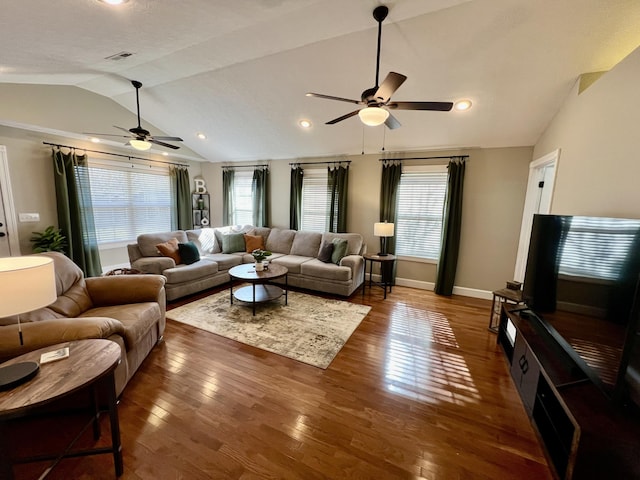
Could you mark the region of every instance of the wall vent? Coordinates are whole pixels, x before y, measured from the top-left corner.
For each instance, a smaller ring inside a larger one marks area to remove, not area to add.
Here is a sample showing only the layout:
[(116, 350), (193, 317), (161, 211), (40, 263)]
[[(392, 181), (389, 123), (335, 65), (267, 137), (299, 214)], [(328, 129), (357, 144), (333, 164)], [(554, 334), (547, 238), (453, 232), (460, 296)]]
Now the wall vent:
[(117, 61), (125, 59), (133, 55), (133, 53), (124, 51), (104, 58), (107, 60)]

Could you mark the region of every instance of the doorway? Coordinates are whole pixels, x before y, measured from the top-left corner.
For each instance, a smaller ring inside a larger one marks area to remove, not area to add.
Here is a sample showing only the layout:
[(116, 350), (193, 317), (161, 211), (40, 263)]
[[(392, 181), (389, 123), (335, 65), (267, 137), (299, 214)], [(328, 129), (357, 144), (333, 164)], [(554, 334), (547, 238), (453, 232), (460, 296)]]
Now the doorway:
[(525, 274), (530, 238), (534, 214), (550, 214), (557, 166), (559, 160), (560, 150), (558, 149), (530, 163), (529, 174), (519, 242), (515, 268), (514, 279), (523, 283)]
[(8, 166), (8, 160), (5, 146), (0, 145), (0, 257), (16, 256), (20, 255), (19, 242), (15, 218), (15, 209), (14, 205)]

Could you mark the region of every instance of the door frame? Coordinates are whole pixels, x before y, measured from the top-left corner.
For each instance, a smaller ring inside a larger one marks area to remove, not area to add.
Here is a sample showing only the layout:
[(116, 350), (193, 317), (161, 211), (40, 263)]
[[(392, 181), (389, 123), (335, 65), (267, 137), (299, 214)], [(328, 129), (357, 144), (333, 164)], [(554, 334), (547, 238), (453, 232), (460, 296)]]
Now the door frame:
[(10, 255), (13, 256), (18, 256), (21, 254), (19, 245), (19, 241), (13, 196), (10, 178), (6, 146), (0, 144), (0, 190), (6, 225)]
[[(514, 279), (518, 281), (524, 281), (529, 245), (534, 213), (542, 213), (546, 214), (550, 213), (553, 200), (554, 186), (557, 175), (558, 163), (561, 149), (557, 149), (531, 162), (529, 166), (529, 175), (521, 225), (521, 229), (515, 266)], [(539, 187), (538, 183), (540, 179), (539, 173), (549, 166), (554, 166), (554, 173), (551, 179), (549, 180), (550, 184), (544, 186), (550, 188), (550, 201), (546, 211), (536, 211), (538, 206), (537, 204)]]

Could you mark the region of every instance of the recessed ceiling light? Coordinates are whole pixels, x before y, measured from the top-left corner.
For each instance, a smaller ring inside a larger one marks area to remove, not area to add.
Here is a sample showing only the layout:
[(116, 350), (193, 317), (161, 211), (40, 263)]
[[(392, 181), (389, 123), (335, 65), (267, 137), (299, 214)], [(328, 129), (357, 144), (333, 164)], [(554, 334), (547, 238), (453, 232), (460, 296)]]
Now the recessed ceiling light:
[(311, 127), (312, 125), (312, 123), (308, 120), (304, 119), (299, 121), (299, 125), (303, 128), (307, 129)]
[(162, 152), (163, 157), (164, 156), (168, 156), (169, 155), (168, 152)]
[(100, 143), (101, 140), (100, 139), (95, 137), (91, 137), (90, 140), (91, 142), (96, 143)]
[(471, 100), (466, 99), (464, 100), (460, 100), (456, 102), (455, 102), (454, 106), (455, 110), (460, 111), (465, 111), (471, 108), (472, 104)]
[(197, 133), (196, 136), (200, 139), (205, 140), (207, 138), (205, 134), (200, 132), (201, 133)]
[(128, 2), (130, 0), (99, 0), (103, 3), (105, 3), (111, 5), (120, 5)]

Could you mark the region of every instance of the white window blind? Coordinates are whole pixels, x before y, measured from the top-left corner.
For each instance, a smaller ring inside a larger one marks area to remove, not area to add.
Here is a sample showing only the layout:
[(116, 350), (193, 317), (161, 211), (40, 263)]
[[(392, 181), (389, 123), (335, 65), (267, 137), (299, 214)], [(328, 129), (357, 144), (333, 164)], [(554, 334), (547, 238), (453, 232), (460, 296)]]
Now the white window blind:
[(252, 171), (234, 171), (234, 197), (233, 220), (234, 224), (238, 225), (253, 224), (253, 219), (252, 190), (253, 173)]
[(89, 172), (94, 218), (98, 244), (102, 245), (112, 243), (133, 241), (139, 234), (170, 231), (173, 208), (171, 185), (168, 169), (151, 168), (147, 166), (115, 165), (89, 160)]
[(305, 169), (303, 175), (302, 199), (301, 214), (301, 230), (320, 232), (328, 231), (329, 221), (330, 198), (328, 186), (328, 168), (318, 168), (316, 169)]
[(396, 244), (395, 254), (399, 256), (409, 256), (437, 260), (440, 254), (443, 214), (443, 208), (447, 185), (447, 173), (446, 166), (428, 167), (403, 167), (397, 198), (397, 213), (395, 230)]
[(634, 236), (637, 232), (637, 222), (632, 220), (585, 217), (573, 217), (561, 254), (559, 273), (574, 276), (610, 280), (618, 280), (622, 274), (621, 269), (633, 245)]

